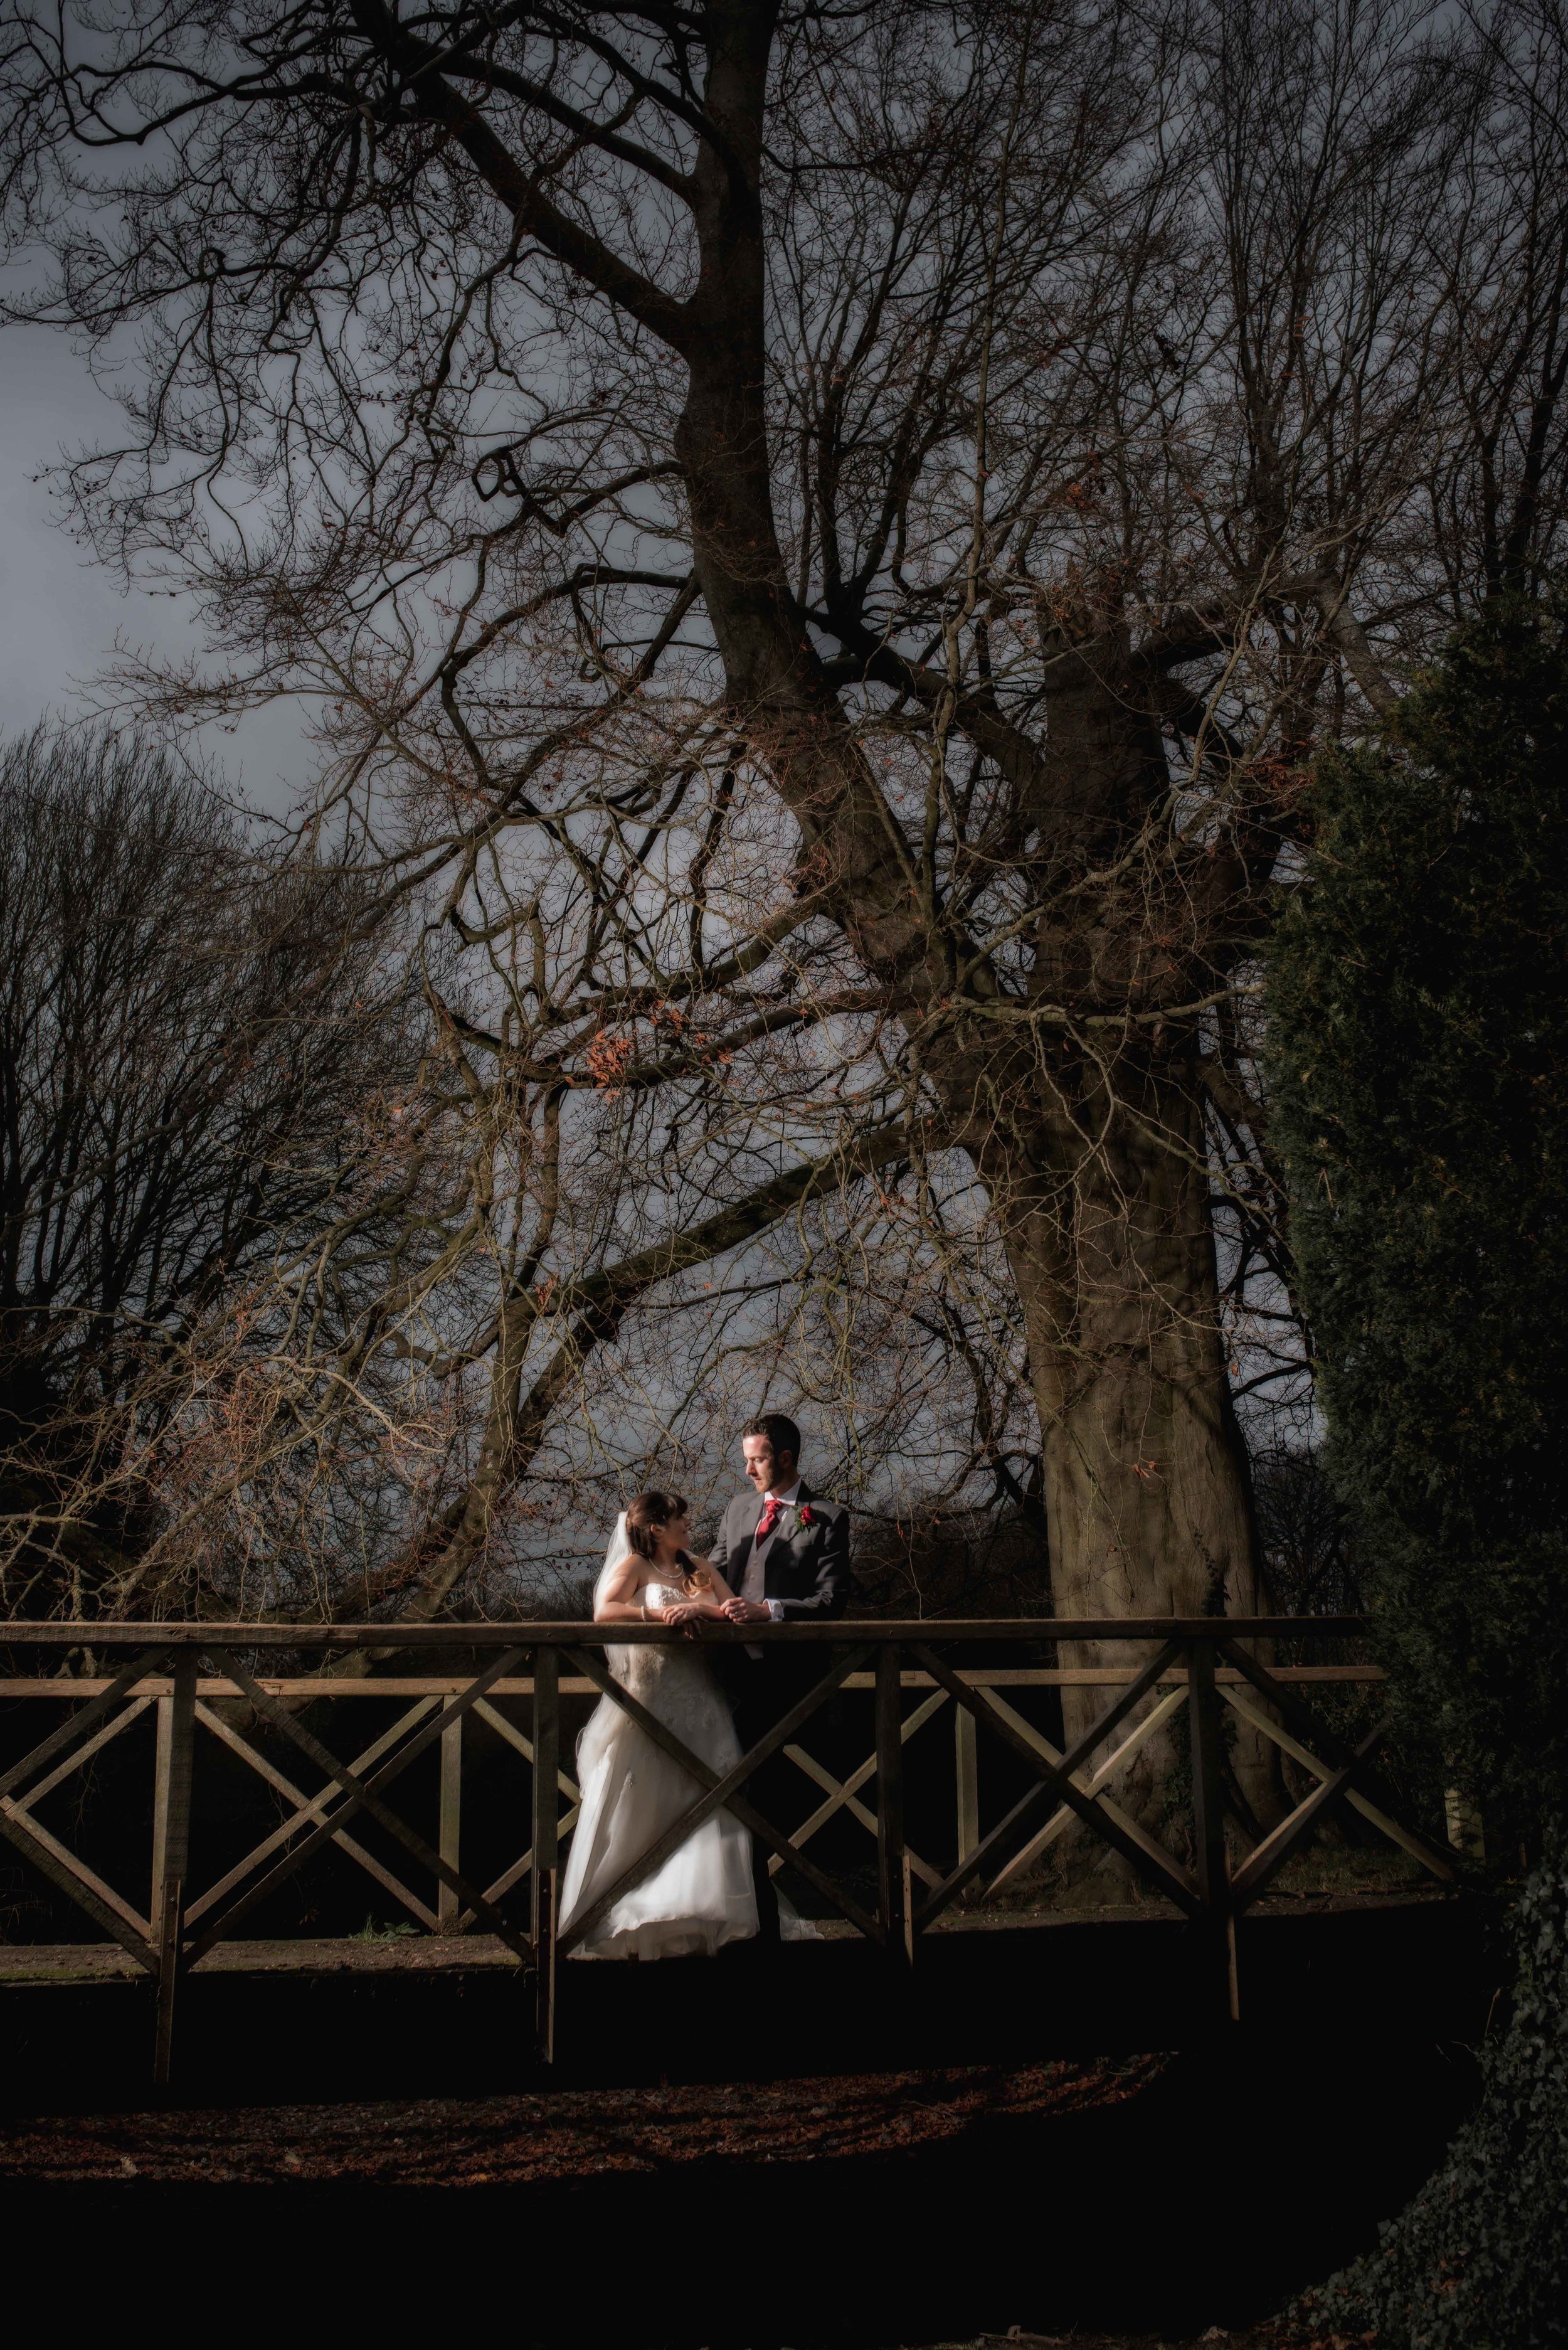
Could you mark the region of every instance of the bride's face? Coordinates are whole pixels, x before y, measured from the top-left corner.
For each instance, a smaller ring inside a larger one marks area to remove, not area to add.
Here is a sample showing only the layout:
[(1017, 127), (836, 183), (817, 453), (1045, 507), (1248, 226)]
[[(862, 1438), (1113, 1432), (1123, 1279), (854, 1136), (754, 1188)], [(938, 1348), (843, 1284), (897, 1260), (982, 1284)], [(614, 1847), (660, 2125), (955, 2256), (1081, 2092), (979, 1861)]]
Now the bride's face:
[(689, 1514), (681, 1513), (656, 1530), (657, 1556), (661, 1565), (673, 1562), (680, 1551), (690, 1544), (691, 1534)]

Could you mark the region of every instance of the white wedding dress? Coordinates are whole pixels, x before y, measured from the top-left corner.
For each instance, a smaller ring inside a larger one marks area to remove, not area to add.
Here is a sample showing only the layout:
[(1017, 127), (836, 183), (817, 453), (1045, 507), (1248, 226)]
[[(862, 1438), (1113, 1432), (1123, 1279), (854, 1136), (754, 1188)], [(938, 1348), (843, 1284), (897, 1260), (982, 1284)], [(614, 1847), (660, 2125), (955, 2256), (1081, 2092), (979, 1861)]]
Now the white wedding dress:
[[(564, 1929), (608, 1889), (701, 1794), (698, 1783), (650, 1740), (613, 1699), (604, 1698), (580, 1736), (576, 1750), (580, 1805), (560, 1895)], [(711, 1815), (660, 1866), (616, 1904), (569, 1955), (575, 1958), (659, 1958), (712, 1953), (730, 1941), (756, 1936), (758, 1926), (750, 1832), (725, 1810)], [(733, 1722), (707, 1659), (694, 1645), (640, 1644), (607, 1649), (606, 1663), (618, 1681), (718, 1774), (741, 1760)], [(679, 1604), (687, 1595), (680, 1590), (650, 1585), (645, 1595), (649, 1607)], [(613, 1542), (600, 1586), (628, 1549)]]

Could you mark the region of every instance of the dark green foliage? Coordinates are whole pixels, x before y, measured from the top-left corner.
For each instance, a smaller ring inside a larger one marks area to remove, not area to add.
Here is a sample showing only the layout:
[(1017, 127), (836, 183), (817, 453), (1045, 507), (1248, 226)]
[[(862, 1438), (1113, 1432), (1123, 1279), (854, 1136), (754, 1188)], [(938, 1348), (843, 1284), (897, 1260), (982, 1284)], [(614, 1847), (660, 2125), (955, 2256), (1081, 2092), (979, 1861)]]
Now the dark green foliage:
[(1568, 2334), (1568, 1895), (1562, 1857), (1568, 1773), (1568, 632), (1561, 603), (1497, 603), (1457, 638), (1440, 669), (1407, 699), (1376, 743), (1324, 760), (1316, 777), (1312, 868), (1284, 915), (1270, 981), (1278, 1136), (1292, 1177), (1294, 1232), (1329, 1424), (1329, 1464), (1372, 1600), (1408, 1755), (1424, 1762), (1429, 1794), (1456, 1781), (1480, 1798), (1493, 1856), (1511, 1860), (1521, 1838), (1546, 1856), (1516, 1909), (1521, 1967), (1511, 2022), (1487, 2057), (1485, 2094), (1440, 2170), (1366, 2257), (1293, 2313), (1315, 2343), (1373, 2341), (1389, 2350), (1522, 2350)]
[(1523, 2350), (1568, 2339), (1568, 2222), (1563, 2209), (1568, 2170), (1568, 1883), (1556, 1866), (1541, 1870), (1527, 1887), (1514, 1914), (1521, 1967), (1511, 2021), (1501, 2041), (1483, 2051), (1484, 2095), (1438, 2171), (1398, 2220), (1383, 2228), (1377, 2251), (1310, 2295), (1293, 2314), (1299, 2340), (1357, 2344), (1370, 2334), (1391, 2350)]
[(1568, 619), (1560, 604), (1501, 603), (1466, 629), (1373, 743), (1324, 760), (1314, 785), (1315, 835), (1307, 882), (1291, 895), (1272, 966), (1270, 1017), (1279, 1140), (1293, 1176), (1294, 1240), (1318, 1351), (1334, 1484), (1355, 1519), (1384, 1655), (1395, 1669), (1406, 1751), (1425, 1759), (1432, 1789), (1458, 1781), (1480, 1797), (1494, 1852), (1549, 1835), (1568, 1789)]

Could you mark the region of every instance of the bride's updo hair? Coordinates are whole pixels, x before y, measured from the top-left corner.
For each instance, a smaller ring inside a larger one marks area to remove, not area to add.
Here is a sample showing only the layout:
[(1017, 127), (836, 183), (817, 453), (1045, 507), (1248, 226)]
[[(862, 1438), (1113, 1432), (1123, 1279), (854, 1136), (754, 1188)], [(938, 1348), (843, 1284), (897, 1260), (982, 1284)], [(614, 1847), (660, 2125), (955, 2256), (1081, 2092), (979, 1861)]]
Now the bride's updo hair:
[(633, 1550), (647, 1562), (656, 1558), (656, 1532), (687, 1513), (688, 1504), (684, 1497), (670, 1491), (651, 1490), (637, 1495), (626, 1511), (627, 1537)]

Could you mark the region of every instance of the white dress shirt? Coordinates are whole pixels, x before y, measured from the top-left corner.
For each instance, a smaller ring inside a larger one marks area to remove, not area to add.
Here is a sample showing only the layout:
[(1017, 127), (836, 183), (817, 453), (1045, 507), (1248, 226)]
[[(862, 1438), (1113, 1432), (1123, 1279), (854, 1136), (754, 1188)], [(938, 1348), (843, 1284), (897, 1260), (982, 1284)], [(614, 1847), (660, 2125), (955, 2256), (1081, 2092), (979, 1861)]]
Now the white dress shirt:
[[(753, 1538), (738, 1596), (764, 1605), (773, 1622), (784, 1621), (784, 1606), (781, 1601), (765, 1597), (765, 1561), (767, 1554), (779, 1531), (778, 1519), (765, 1538)], [(763, 1497), (764, 1503), (776, 1501), (781, 1506), (781, 1512), (794, 1506), (800, 1492), (802, 1481), (798, 1476), (788, 1488), (781, 1491), (770, 1490)]]

